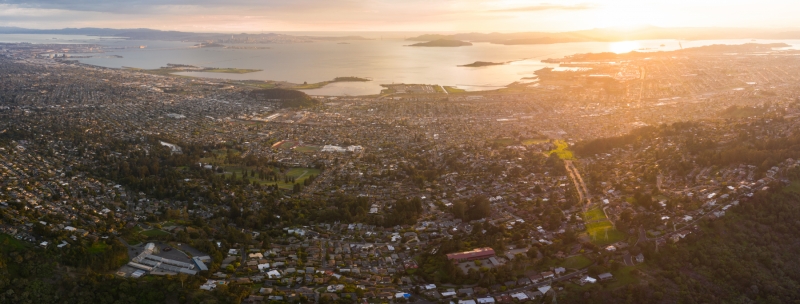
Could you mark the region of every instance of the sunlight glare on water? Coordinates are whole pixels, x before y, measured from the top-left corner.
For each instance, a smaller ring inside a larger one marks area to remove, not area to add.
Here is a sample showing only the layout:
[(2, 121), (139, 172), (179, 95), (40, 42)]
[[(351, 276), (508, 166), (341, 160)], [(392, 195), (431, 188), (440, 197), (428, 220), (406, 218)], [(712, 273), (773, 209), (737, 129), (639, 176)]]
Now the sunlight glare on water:
[(610, 51), (618, 54), (631, 52), (640, 48), (640, 46), (639, 42), (635, 41), (621, 41), (619, 42), (614, 42), (609, 44), (609, 49)]

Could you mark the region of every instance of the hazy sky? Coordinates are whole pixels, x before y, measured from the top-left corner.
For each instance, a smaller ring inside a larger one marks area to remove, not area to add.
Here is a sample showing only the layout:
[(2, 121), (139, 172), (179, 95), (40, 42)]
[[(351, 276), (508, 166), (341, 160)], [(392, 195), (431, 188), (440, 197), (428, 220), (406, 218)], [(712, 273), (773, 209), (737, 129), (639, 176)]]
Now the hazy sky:
[(795, 17), (800, 11), (800, 0), (561, 0), (539, 1), (499, 0), (202, 0), (0, 0), (0, 26), (12, 26), (36, 28), (91, 27), (131, 28), (143, 27), (167, 30), (230, 32), (287, 31), (478, 31), (483, 32), (558, 31), (620, 26), (649, 25), (668, 27), (731, 27), (800, 28), (800, 18)]

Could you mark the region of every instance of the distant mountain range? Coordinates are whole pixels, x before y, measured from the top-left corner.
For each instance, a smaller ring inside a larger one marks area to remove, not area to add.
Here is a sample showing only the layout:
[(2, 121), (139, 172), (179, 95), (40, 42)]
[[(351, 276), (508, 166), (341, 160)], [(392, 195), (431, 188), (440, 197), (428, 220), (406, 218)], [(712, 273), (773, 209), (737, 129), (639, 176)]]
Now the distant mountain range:
[(220, 43), (281, 43), (327, 41), (362, 40), (369, 40), (360, 36), (345, 36), (333, 37), (311, 36), (299, 36), (271, 33), (253, 34), (195, 33), (191, 32), (169, 31), (163, 31), (143, 28), (131, 29), (89, 28), (76, 28), (54, 29), (30, 29), (14, 27), (0, 27), (0, 34), (43, 34), (66, 35), (83, 35), (126, 38), (136, 40), (154, 40), (177, 41), (205, 42)]
[(435, 34), (428, 34), (406, 39), (412, 41), (433, 41), (443, 39), (468, 41), (473, 42), (487, 42), (497, 44), (510, 45), (533, 44), (547, 44), (573, 42), (602, 42), (636, 40), (671, 39), (688, 40), (746, 39), (800, 39), (800, 30), (791, 31), (779, 30), (750, 29), (730, 28), (665, 28), (649, 26), (632, 29), (609, 28), (603, 29), (595, 29), (566, 32), (529, 32), (507, 33), (462, 33), (449, 35)]
[[(569, 42), (601, 42), (635, 40), (670, 39), (691, 40), (742, 39), (800, 39), (800, 30), (784, 30), (725, 28), (665, 28), (649, 26), (632, 29), (610, 28), (563, 32), (471, 33), (445, 34), (426, 34), (406, 39), (410, 41), (430, 42), (440, 40), (456, 40), (472, 42), (484, 42), (507, 45), (564, 43)], [(222, 43), (288, 43), (322, 41), (369, 40), (360, 36), (302, 36), (274, 33), (249, 34), (201, 33), (173, 31), (165, 31), (142, 28), (128, 29), (94, 28), (33, 29), (13, 27), (0, 27), (0, 34), (36, 34), (81, 35), (115, 37), (137, 40), (154, 40)]]

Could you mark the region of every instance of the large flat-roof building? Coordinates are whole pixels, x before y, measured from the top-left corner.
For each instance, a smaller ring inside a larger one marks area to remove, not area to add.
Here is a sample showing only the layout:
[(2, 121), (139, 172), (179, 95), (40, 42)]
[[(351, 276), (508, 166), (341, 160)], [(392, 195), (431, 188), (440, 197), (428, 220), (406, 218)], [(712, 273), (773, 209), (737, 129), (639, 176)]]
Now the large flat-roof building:
[(201, 271), (208, 271), (208, 269), (207, 267), (199, 257), (193, 257), (193, 260), (197, 266), (200, 272)]
[(452, 261), (457, 262), (469, 261), (482, 259), (486, 259), (495, 256), (495, 252), (492, 248), (488, 247), (482, 248), (477, 248), (470, 251), (466, 251), (462, 252), (447, 254), (447, 258)]

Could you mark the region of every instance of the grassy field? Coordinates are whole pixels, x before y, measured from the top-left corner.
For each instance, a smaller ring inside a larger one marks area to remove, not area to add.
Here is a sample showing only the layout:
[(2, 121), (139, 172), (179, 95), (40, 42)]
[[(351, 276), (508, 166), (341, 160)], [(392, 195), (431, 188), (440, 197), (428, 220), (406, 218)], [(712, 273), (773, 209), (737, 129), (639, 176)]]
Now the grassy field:
[[(209, 156), (210, 157), (205, 157), (200, 159), (199, 161), (205, 163), (224, 163), (226, 159), (226, 149), (218, 149), (216, 150), (212, 150), (211, 153), (212, 153), (217, 157), (216, 160)], [(241, 151), (236, 150), (232, 148), (233, 154), (234, 155), (240, 155)]]
[(316, 146), (310, 146), (300, 145), (302, 146), (297, 146), (294, 150), (301, 153), (312, 153), (317, 152), (321, 150), (321, 148)]
[(444, 86), (444, 87), (448, 94), (449, 93), (462, 93), (466, 92), (466, 90), (451, 86)]
[[(264, 179), (264, 180), (259, 179), (257, 173), (250, 177), (250, 173), (255, 171), (259, 168), (239, 165), (227, 164), (226, 155), (226, 150), (216, 150), (212, 151), (217, 157), (215, 161), (212, 157), (207, 157), (199, 160), (204, 163), (211, 163), (219, 166), (224, 170), (221, 174), (227, 177), (231, 175), (235, 174), (237, 179), (241, 178), (246, 171), (249, 182), (255, 182), (261, 185), (276, 185), (280, 188), (285, 189), (293, 189), (294, 183), (283, 183), (283, 174), (276, 168), (271, 168), (279, 177), (278, 182)], [(313, 168), (290, 168), (285, 174), (290, 178), (294, 178), (296, 183), (302, 183), (311, 176), (320, 174), (321, 170)], [(311, 153), (319, 151), (321, 147), (300, 145), (295, 148), (296, 151), (303, 153)], [(287, 149), (295, 146), (300, 143), (296, 141), (286, 141), (275, 147), (277, 149)], [(233, 150), (233, 154), (237, 155), (242, 152)]]
[(556, 148), (548, 153), (549, 154), (555, 154), (560, 158), (564, 160), (571, 160), (575, 159), (573, 153), (569, 149), (569, 145), (564, 141), (560, 140), (556, 140), (555, 142)]
[(614, 277), (614, 281), (610, 284), (609, 283), (609, 288), (616, 288), (620, 287), (627, 286), (638, 281), (638, 280), (631, 272), (639, 266), (628, 266), (622, 268), (617, 271), (611, 272)]
[(280, 145), (275, 146), (274, 148), (279, 149), (289, 149), (296, 146), (301, 143), (298, 141), (290, 140), (286, 140), (282, 142), (281, 141)]
[(249, 172), (251, 168), (245, 166), (231, 165), (226, 165), (228, 166), (223, 166), (224, 173), (223, 174), (227, 176), (236, 173), (237, 177), (241, 177), (241, 176), (245, 170), (249, 170), (247, 171)]
[(23, 242), (9, 235), (5, 234), (0, 234), (0, 247), (5, 248), (18, 249), (22, 249), (26, 247), (26, 243)]
[(613, 226), (611, 222), (607, 220), (602, 220), (604, 221), (599, 221), (588, 223), (586, 223), (586, 231), (591, 235), (597, 233), (597, 234), (602, 233), (607, 229), (613, 229)]
[(513, 145), (517, 143), (517, 141), (511, 138), (498, 138), (500, 139), (495, 139), (493, 142), (500, 145), (507, 146)]
[(531, 145), (532, 145), (541, 143), (549, 141), (546, 139), (526, 139), (522, 140), (521, 144), (526, 146)]
[(288, 177), (295, 178), (299, 182), (300, 182), (306, 179), (310, 176), (313, 175), (317, 175), (321, 172), (319, 169), (309, 168), (293, 168), (286, 172)]
[[(586, 232), (590, 237), (593, 243), (599, 246), (611, 244), (620, 241), (624, 240), (627, 236), (625, 234), (615, 229), (610, 221), (606, 220), (595, 222), (586, 224)], [(607, 232), (607, 239), (606, 236), (606, 230)]]
[(584, 214), (584, 219), (586, 222), (590, 222), (607, 219), (602, 209), (598, 208), (594, 208), (592, 209), (591, 209), (585, 213)]
[(149, 230), (141, 232), (141, 234), (146, 236), (149, 237), (154, 237), (165, 236), (169, 235), (169, 233), (159, 229), (152, 229), (150, 230)]
[(582, 255), (579, 255), (567, 258), (561, 266), (566, 268), (577, 269), (581, 269), (590, 266), (592, 263), (592, 261)]
[[(313, 168), (291, 168), (286, 173), (287, 177), (295, 179), (295, 182), (301, 184), (312, 175), (320, 175), (321, 170)], [(248, 173), (248, 178), (250, 181), (254, 181), (262, 185), (276, 185), (280, 188), (287, 189), (293, 189), (293, 183), (283, 183), (282, 176), (276, 168), (274, 171), (280, 175), (278, 182), (266, 180), (261, 180), (256, 177), (250, 177)], [(235, 173), (238, 179), (240, 178), (245, 170), (250, 171), (254, 170), (254, 168), (238, 166), (225, 166), (223, 175), (229, 176)]]
[[(286, 172), (286, 175), (291, 178), (294, 178), (296, 183), (303, 184), (304, 181), (313, 175), (319, 175), (321, 171), (319, 169), (309, 168), (292, 168)], [(292, 189), (294, 183), (285, 183), (280, 180), (277, 184), (279, 188), (288, 189)]]
[(97, 242), (91, 245), (91, 247), (87, 249), (87, 252), (92, 254), (105, 252), (109, 247), (110, 246), (105, 243), (101, 242)]

